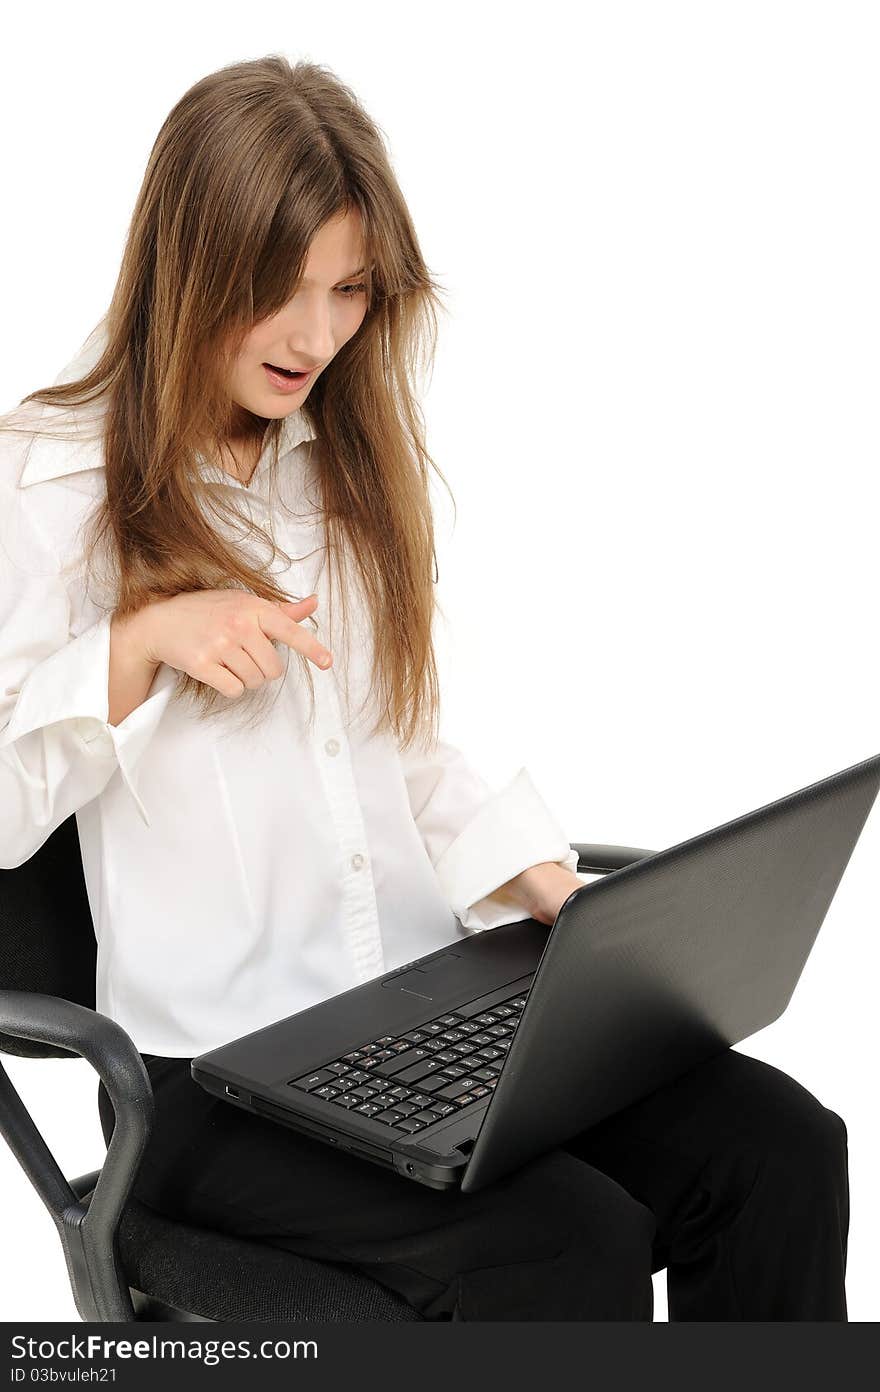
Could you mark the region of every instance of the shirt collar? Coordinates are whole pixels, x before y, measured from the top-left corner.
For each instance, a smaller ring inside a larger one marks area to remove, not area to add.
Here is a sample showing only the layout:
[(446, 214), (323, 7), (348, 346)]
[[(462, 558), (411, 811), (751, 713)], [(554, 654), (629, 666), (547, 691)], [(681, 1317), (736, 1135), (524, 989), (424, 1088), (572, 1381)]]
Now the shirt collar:
[[(104, 467), (102, 425), (103, 403), (93, 403), (75, 410), (44, 403), (26, 403), (26, 407), (37, 408), (36, 425), (45, 424), (52, 428), (63, 421), (64, 437), (35, 434), (28, 447), (26, 462), (19, 483), (22, 488), (51, 479), (61, 478), (90, 469)], [(92, 367), (102, 351), (105, 323), (103, 319), (55, 380), (55, 384), (76, 379)], [(279, 458), (304, 442), (316, 438), (316, 432), (300, 407), (283, 420), (279, 442)]]
[[(279, 438), (278, 456), (279, 460), (302, 443), (316, 438), (316, 431), (299, 408), (283, 420)], [(200, 470), (203, 477), (256, 493), (258, 488), (248, 490), (244, 484), (236, 479), (218, 464), (211, 464), (198, 455)], [(261, 476), (268, 454), (268, 446), (266, 446), (253, 470), (252, 479), (255, 483)]]

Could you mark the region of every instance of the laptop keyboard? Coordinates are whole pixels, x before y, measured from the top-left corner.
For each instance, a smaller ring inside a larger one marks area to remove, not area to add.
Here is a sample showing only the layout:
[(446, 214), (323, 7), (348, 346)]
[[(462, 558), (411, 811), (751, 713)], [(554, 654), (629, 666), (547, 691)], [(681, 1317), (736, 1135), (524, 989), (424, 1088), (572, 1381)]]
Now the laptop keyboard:
[(398, 1037), (386, 1036), (370, 1041), (305, 1076), (289, 1081), (288, 1085), (396, 1129), (410, 1134), (484, 1099), (494, 1090), (527, 997), (524, 992), (467, 1018), (455, 1012), (445, 1013)]

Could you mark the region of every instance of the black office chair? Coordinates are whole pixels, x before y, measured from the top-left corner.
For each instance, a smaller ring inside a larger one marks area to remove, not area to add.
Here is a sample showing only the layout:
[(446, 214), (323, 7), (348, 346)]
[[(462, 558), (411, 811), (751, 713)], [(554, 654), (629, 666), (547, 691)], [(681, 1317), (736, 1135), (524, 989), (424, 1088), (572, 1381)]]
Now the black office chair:
[[(77, 1309), (83, 1321), (398, 1321), (422, 1319), (406, 1301), (356, 1269), (303, 1258), (280, 1249), (170, 1219), (139, 1202), (130, 1192), (150, 1134), (155, 1108), (149, 1076), (131, 1038), (118, 1024), (95, 1010), (96, 945), (86, 893), (75, 816), (69, 817), (25, 864), (0, 874), (0, 1051), (28, 1058), (83, 1056), (104, 1080), (117, 1119), (102, 1168), (68, 1182), (0, 1063), (0, 1130), (52, 1216), (61, 1240)], [(572, 843), (579, 853), (578, 870), (604, 874), (651, 854), (645, 849)]]

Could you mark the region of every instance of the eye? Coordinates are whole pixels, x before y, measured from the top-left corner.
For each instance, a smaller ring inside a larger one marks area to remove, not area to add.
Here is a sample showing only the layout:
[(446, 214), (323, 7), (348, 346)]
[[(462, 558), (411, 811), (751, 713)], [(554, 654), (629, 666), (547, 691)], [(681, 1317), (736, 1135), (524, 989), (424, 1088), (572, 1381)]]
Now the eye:
[(366, 291), (366, 283), (359, 283), (345, 286), (339, 288), (341, 294), (348, 298), (352, 298), (359, 293)]

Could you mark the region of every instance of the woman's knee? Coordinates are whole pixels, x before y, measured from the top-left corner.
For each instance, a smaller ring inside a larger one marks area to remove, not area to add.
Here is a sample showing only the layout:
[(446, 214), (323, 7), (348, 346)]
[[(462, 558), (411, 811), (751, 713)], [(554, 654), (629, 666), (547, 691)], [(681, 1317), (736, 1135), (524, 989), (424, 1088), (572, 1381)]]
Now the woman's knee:
[(838, 1176), (847, 1164), (848, 1135), (844, 1120), (838, 1113), (822, 1104), (816, 1096), (793, 1078), (769, 1065), (753, 1060), (755, 1083), (754, 1093), (741, 1099), (743, 1132), (764, 1162), (774, 1162), (781, 1173), (789, 1172), (801, 1182), (811, 1174), (819, 1184), (829, 1176)]
[(829, 1175), (835, 1177), (848, 1168), (848, 1134), (844, 1120), (837, 1112), (824, 1106), (815, 1099), (815, 1107), (811, 1108), (809, 1118), (799, 1138), (802, 1144), (798, 1147), (797, 1155), (806, 1155), (812, 1168), (821, 1177)]
[(781, 1074), (781, 1081), (776, 1091), (775, 1104), (766, 1115), (765, 1132), (769, 1145), (795, 1158), (823, 1165), (837, 1162), (847, 1146), (847, 1131), (842, 1116), (822, 1104), (814, 1094), (793, 1079)]

